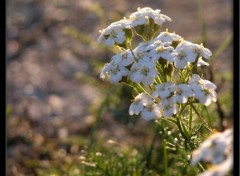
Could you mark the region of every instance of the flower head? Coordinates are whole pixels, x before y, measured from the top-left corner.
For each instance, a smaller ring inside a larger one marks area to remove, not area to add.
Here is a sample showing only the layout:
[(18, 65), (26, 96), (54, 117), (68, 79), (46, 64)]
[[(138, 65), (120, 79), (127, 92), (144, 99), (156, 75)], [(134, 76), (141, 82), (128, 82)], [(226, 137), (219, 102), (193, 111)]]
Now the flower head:
[(146, 57), (142, 59), (138, 61), (140, 62), (135, 62), (131, 67), (131, 72), (130, 70), (129, 76), (132, 81), (137, 83), (141, 83), (141, 82), (145, 85), (150, 85), (154, 80), (157, 75), (157, 72), (155, 68), (155, 64), (150, 60), (151, 59)]
[(182, 37), (181, 36), (174, 33), (170, 33), (166, 31), (165, 32), (161, 32), (155, 39), (156, 40), (160, 40), (160, 41), (165, 43), (168, 42), (173, 43), (171, 42), (177, 41), (181, 41), (182, 39)]
[(176, 67), (182, 69), (183, 69), (189, 64), (187, 63), (192, 63), (196, 61), (198, 55), (197, 54), (195, 50), (195, 45), (190, 42), (184, 41), (183, 41), (176, 47), (175, 52), (175, 57), (174, 62)]
[(129, 24), (129, 21), (125, 19), (118, 21), (111, 24), (106, 28), (101, 31), (101, 34), (99, 38), (98, 37), (98, 42), (103, 42), (107, 45), (109, 46), (113, 46), (115, 43), (119, 44), (123, 44), (126, 39), (124, 30), (122, 29), (128, 28)]
[(167, 15), (160, 14), (160, 9), (154, 10), (148, 7), (143, 7), (145, 8), (138, 8), (137, 12), (135, 12), (130, 15), (130, 20), (132, 21), (131, 26), (132, 27), (139, 26), (137, 25), (149, 24), (149, 20), (150, 18), (153, 19), (154, 23), (159, 25), (163, 25), (161, 24), (166, 21), (171, 21), (170, 17), (166, 16)]
[(162, 99), (161, 98), (161, 103), (159, 104), (163, 112), (163, 115), (165, 118), (170, 117), (173, 115), (177, 114), (178, 110), (178, 107), (176, 103), (176, 98), (173, 96), (169, 97), (166, 98)]
[(171, 82), (167, 82), (165, 83), (156, 85), (155, 88), (155, 90), (152, 95), (155, 99), (156, 98), (159, 96), (159, 97), (164, 99), (165, 98), (169, 97), (174, 91), (174, 89), (175, 85)]
[(233, 168), (233, 131), (232, 129), (228, 129), (223, 132), (220, 132), (212, 134), (209, 138), (202, 143), (199, 148), (193, 151), (192, 156), (191, 164), (196, 165), (198, 162), (203, 161), (213, 164), (212, 165), (208, 170), (198, 175), (201, 176), (224, 176), (231, 172)]
[(185, 103), (189, 100), (187, 99), (193, 95), (192, 89), (191, 89), (188, 84), (178, 84), (180, 85), (176, 85), (175, 90), (176, 90), (175, 92), (176, 102), (180, 103), (181, 104)]
[(152, 42), (153, 41), (148, 41), (150, 42), (141, 42), (133, 51), (134, 55), (138, 61), (139, 60), (140, 60), (144, 58), (149, 58), (149, 48), (148, 48), (150, 44), (151, 46)]
[(174, 48), (171, 46), (160, 46), (158, 47), (157, 47), (150, 51), (149, 55), (152, 59), (152, 60), (156, 62), (159, 58), (161, 58), (170, 62), (172, 62), (174, 59), (174, 54), (173, 56), (172, 52)]
[(216, 87), (216, 85), (211, 82), (210, 81), (201, 79), (199, 75), (193, 74), (190, 80), (189, 81), (189, 85), (191, 88), (193, 92), (195, 98), (202, 104), (206, 106), (210, 105), (210, 104), (212, 101), (215, 102), (217, 101), (217, 95), (215, 91)]
[(161, 108), (156, 104), (154, 103), (149, 106), (144, 107), (141, 113), (142, 118), (147, 121), (155, 119), (162, 116)]
[(120, 65), (118, 66), (123, 66), (125, 67), (131, 65), (134, 61), (134, 57), (131, 52), (130, 50), (125, 50), (123, 51), (118, 53), (112, 57), (112, 60), (116, 60), (113, 62)]
[(100, 75), (100, 78), (105, 79), (107, 75), (108, 77), (109, 75), (109, 78), (111, 83), (117, 83), (121, 80), (123, 76), (127, 76), (129, 71), (127, 68), (119, 64), (120, 60), (119, 61), (117, 57), (109, 63), (105, 64), (105, 65)]
[(131, 105), (130, 104), (129, 113), (131, 115), (135, 114), (137, 115), (143, 110), (144, 106), (147, 107), (153, 103), (153, 100), (145, 93), (141, 93), (135, 97)]

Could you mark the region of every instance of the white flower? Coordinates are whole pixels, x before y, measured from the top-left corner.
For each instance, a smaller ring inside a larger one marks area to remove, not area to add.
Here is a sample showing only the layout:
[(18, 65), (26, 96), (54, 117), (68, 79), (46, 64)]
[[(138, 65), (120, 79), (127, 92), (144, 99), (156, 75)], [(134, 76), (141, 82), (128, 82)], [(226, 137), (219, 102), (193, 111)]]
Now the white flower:
[(190, 80), (189, 81), (189, 85), (193, 91), (195, 99), (196, 98), (202, 104), (206, 106), (210, 105), (210, 104), (212, 101), (215, 102), (217, 101), (217, 95), (215, 91), (216, 87), (216, 85), (215, 85), (211, 82), (210, 81), (201, 79), (199, 75), (193, 74)]
[(194, 44), (195, 48), (196, 49), (194, 49), (196, 53), (203, 57), (205, 59), (209, 59), (210, 58), (212, 54), (210, 50), (206, 48), (204, 48), (203, 44), (197, 45), (199, 44)]
[(126, 66), (127, 66), (131, 65), (134, 61), (134, 57), (131, 52), (130, 50), (125, 50), (122, 54), (122, 58), (121, 65)]
[(156, 39), (152, 40), (146, 48), (147, 51), (149, 51), (157, 48), (161, 46), (162, 46), (166, 47), (171, 45), (171, 42), (163, 42), (159, 40), (154, 40)]
[(109, 46), (113, 46), (115, 43), (120, 44), (124, 43), (125, 39), (126, 41), (125, 32), (123, 30), (124, 28), (128, 28), (129, 25), (128, 20), (124, 20), (126, 19), (115, 22), (111, 24), (106, 28), (101, 31), (101, 34), (99, 38), (98, 37), (98, 42), (105, 42), (105, 44)]
[(173, 93), (175, 85), (171, 82), (167, 82), (165, 83), (156, 85), (155, 88), (155, 90), (152, 95), (155, 98), (159, 97), (158, 96), (162, 98), (166, 98), (170, 96)]
[(182, 37), (174, 33), (170, 33), (166, 31), (165, 32), (161, 32), (154, 40), (160, 40), (160, 41), (165, 43), (168, 42), (173, 43), (171, 42), (177, 41), (181, 41), (182, 39)]
[(152, 44), (152, 41), (147, 41), (149, 42), (141, 42), (133, 51), (134, 55), (138, 61), (139, 60), (147, 57), (148, 58), (149, 58), (149, 54), (148, 50), (149, 52), (148, 46)]
[(144, 106), (148, 106), (153, 103), (153, 100), (145, 93), (141, 93), (135, 97), (131, 105), (130, 104), (129, 113), (131, 115), (135, 114), (137, 115), (143, 110)]
[(131, 22), (132, 20), (131, 27), (139, 26), (138, 25), (148, 24), (149, 22), (149, 18), (151, 18), (153, 19), (155, 24), (162, 25), (163, 22), (167, 21), (171, 21), (170, 17), (166, 16), (167, 15), (160, 14), (160, 9), (154, 10), (148, 7), (143, 7), (145, 8), (138, 8), (138, 11), (131, 14), (130, 17)]
[(198, 162), (203, 161), (211, 163), (212, 165), (209, 169), (202, 173), (197, 176), (223, 176), (227, 175), (232, 171), (233, 167), (233, 129), (228, 129), (223, 132), (219, 132), (212, 135), (206, 140), (201, 144), (199, 148), (193, 151), (192, 156), (191, 164), (196, 165)]
[(192, 155), (192, 159), (191, 163), (194, 165), (198, 163), (200, 161), (210, 162), (214, 164), (216, 164), (220, 163), (225, 160), (227, 156), (231, 154), (232, 150), (232, 144), (233, 138), (232, 129), (228, 129), (221, 133), (216, 133), (212, 135), (205, 141), (201, 144), (199, 148), (193, 151)]
[(129, 71), (128, 70), (128, 69), (123, 66), (119, 65), (119, 60), (113, 60), (109, 63), (105, 64), (105, 65), (100, 75), (100, 78), (105, 79), (108, 74), (111, 83), (117, 83), (121, 80), (123, 76), (127, 76)]
[(184, 84), (178, 84), (180, 85), (176, 85), (175, 98), (176, 96), (176, 102), (180, 103), (180, 104), (185, 103), (189, 100), (187, 99), (193, 95), (193, 93), (190, 87), (188, 86), (190, 85)]
[(112, 57), (112, 60), (116, 60), (114, 61), (117, 65), (118, 64), (121, 66), (127, 66), (131, 65), (134, 61), (134, 58), (130, 50), (125, 50), (121, 52), (120, 52)]
[(159, 106), (157, 104), (153, 104), (149, 106), (147, 106), (144, 108), (143, 109), (141, 113), (142, 118), (147, 121), (155, 119), (162, 116), (161, 110)]
[(156, 61), (160, 58), (164, 59), (170, 62), (172, 62), (174, 59), (174, 54), (173, 56), (172, 52), (174, 48), (170, 46), (164, 47), (166, 46), (160, 46), (150, 51), (149, 56), (153, 59), (151, 60)]
[(165, 118), (170, 117), (173, 115), (177, 114), (178, 110), (178, 106), (177, 106), (175, 97), (173, 96), (167, 98), (161, 99), (161, 101), (160, 105), (163, 112), (163, 115)]
[(233, 154), (230, 154), (230, 156), (228, 156), (226, 160), (225, 160), (221, 163), (213, 166), (206, 171), (198, 175), (199, 176), (224, 176), (231, 172), (231, 171), (233, 168)]
[(145, 85), (150, 85), (154, 80), (157, 75), (157, 72), (155, 68), (155, 64), (148, 58), (146, 57), (135, 63), (131, 66), (131, 72), (130, 70), (129, 76), (132, 81), (137, 83), (141, 83), (141, 82)]
[(184, 69), (189, 62), (191, 63), (196, 61), (197, 57), (197, 54), (195, 50), (195, 45), (190, 42), (185, 41), (181, 42), (176, 48), (175, 51), (175, 57), (174, 62), (176, 67), (182, 69)]

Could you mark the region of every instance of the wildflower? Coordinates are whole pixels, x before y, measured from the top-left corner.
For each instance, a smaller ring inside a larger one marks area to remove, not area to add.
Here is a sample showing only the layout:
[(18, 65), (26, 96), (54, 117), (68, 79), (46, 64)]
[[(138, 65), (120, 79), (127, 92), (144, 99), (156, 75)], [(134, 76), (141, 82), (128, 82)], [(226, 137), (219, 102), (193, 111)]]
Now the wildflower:
[(167, 82), (165, 83), (156, 85), (155, 88), (155, 90), (152, 95), (154, 98), (157, 98), (158, 96), (162, 98), (166, 98), (170, 96), (173, 92), (173, 90), (175, 85), (171, 82)]
[(193, 63), (194, 62), (195, 62), (197, 58), (197, 54), (194, 49), (195, 49), (195, 45), (190, 42), (185, 41), (181, 42), (176, 48), (175, 51), (175, 60), (174, 62), (176, 67), (182, 69), (184, 69), (189, 62)]
[(168, 42), (173, 43), (171, 42), (177, 41), (181, 41), (182, 39), (182, 37), (174, 33), (170, 33), (166, 31), (165, 32), (161, 32), (154, 40), (160, 40), (160, 41), (165, 43)]
[(180, 84), (175, 86), (177, 87), (175, 88), (176, 90), (175, 92), (176, 102), (181, 103), (179, 104), (185, 103), (189, 100), (187, 99), (193, 95), (193, 93), (190, 87), (188, 86), (190, 85), (184, 84)]
[(116, 22), (115, 22), (111, 24), (106, 28), (101, 31), (101, 34), (99, 38), (98, 37), (98, 42), (105, 42), (105, 44), (109, 46), (113, 46), (115, 43), (119, 44), (123, 44), (126, 39), (124, 30), (122, 30), (128, 26), (127, 20), (121, 20)]
[(199, 44), (194, 44), (194, 48), (195, 46), (194, 50), (198, 55), (203, 57), (205, 59), (209, 59), (212, 54), (210, 50), (204, 47), (203, 48), (203, 44), (197, 45)]
[(134, 82), (138, 83), (142, 83), (141, 82), (145, 85), (150, 85), (154, 80), (157, 75), (157, 72), (155, 68), (155, 64), (148, 58), (146, 57), (142, 59), (135, 63), (131, 66), (131, 70), (129, 74), (130, 79)]
[(173, 96), (170, 97), (162, 99), (161, 100), (160, 106), (163, 112), (163, 115), (165, 118), (170, 117), (173, 115), (177, 114), (178, 111), (178, 107), (176, 103), (176, 98)]
[(145, 105), (146, 107), (153, 103), (152, 99), (145, 93), (141, 93), (135, 97), (131, 105), (130, 104), (129, 113), (131, 115), (135, 114), (138, 115), (143, 109)]
[(107, 75), (109, 76), (111, 84), (112, 83), (117, 83), (121, 80), (123, 76), (127, 76), (129, 71), (128, 69), (121, 65), (119, 65), (119, 60), (113, 60), (109, 63), (105, 64), (105, 65), (100, 75), (101, 80), (102, 79), (105, 79)]
[(205, 141), (201, 144), (199, 148), (192, 152), (192, 164), (194, 165), (200, 161), (210, 162), (214, 164), (216, 164), (220, 163), (225, 160), (227, 156), (231, 154), (232, 150), (232, 143), (233, 139), (232, 134), (232, 129), (229, 129), (221, 133), (216, 133), (211, 136)]
[(170, 17), (166, 16), (167, 15), (160, 14), (160, 9), (154, 10), (148, 7), (143, 7), (145, 8), (138, 8), (137, 12), (132, 13), (130, 16), (130, 20), (132, 21), (131, 26), (132, 27), (139, 26), (137, 25), (149, 24), (149, 20), (150, 18), (153, 19), (155, 24), (162, 25), (163, 22), (167, 21), (171, 21)]
[(221, 163), (213, 166), (206, 171), (198, 175), (199, 176), (224, 176), (231, 172), (231, 171), (233, 167), (233, 155), (231, 154), (232, 155), (228, 156), (226, 160), (225, 160)]
[(233, 166), (233, 136), (233, 131), (232, 129), (228, 129), (223, 132), (219, 132), (212, 135), (205, 141), (201, 144), (199, 148), (193, 151), (191, 164), (196, 165), (199, 161), (203, 161), (208, 162), (214, 164), (208, 170), (198, 175), (201, 176), (224, 176), (226, 175), (232, 170)]
[(145, 58), (149, 58), (149, 51), (148, 46), (151, 45), (152, 41), (148, 41), (150, 42), (141, 42), (133, 51), (134, 55), (138, 61), (139, 60)]
[(193, 74), (190, 80), (189, 81), (189, 85), (193, 91), (195, 99), (196, 98), (202, 104), (206, 106), (210, 105), (210, 104), (212, 101), (215, 102), (217, 101), (217, 95), (215, 91), (216, 87), (213, 83), (207, 80), (205, 80), (201, 79), (199, 75)]
[(115, 60), (115, 63), (120, 65), (121, 66), (125, 66), (123, 67), (131, 65), (134, 61), (134, 58), (130, 50), (125, 50), (122, 52), (120, 52), (112, 57), (112, 60)]
[(152, 43), (148, 43), (150, 44), (146, 47), (146, 50), (151, 51), (149, 50), (155, 49), (161, 46), (168, 47), (166, 46), (171, 46), (171, 42), (163, 42), (159, 40), (155, 40), (155, 39), (150, 42)]
[(170, 62), (172, 62), (174, 59), (174, 54), (173, 56), (172, 52), (174, 48), (170, 46), (164, 47), (166, 46), (160, 46), (150, 51), (149, 56), (153, 59), (151, 60), (156, 61), (160, 58), (164, 59)]
[(161, 117), (162, 114), (161, 111), (160, 107), (156, 104), (152, 104), (149, 106), (144, 107), (141, 113), (142, 118), (147, 121), (155, 119), (159, 117)]

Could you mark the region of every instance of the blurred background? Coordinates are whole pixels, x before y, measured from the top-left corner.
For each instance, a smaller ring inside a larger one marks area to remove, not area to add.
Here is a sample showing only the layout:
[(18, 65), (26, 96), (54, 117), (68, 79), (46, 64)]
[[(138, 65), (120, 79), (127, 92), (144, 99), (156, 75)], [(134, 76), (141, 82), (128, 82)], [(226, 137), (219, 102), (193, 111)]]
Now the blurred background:
[[(100, 29), (106, 28), (110, 23), (129, 15), (139, 7), (150, 7), (154, 9), (161, 9), (161, 13), (171, 17), (172, 21), (164, 23), (163, 28), (168, 28), (169, 32), (175, 32), (186, 39), (195, 43), (202, 43), (213, 52), (213, 56), (210, 62), (210, 68), (205, 70), (205, 77), (216, 84), (219, 98), (216, 104), (211, 105), (211, 114), (214, 120), (212, 126), (218, 130), (222, 130), (232, 125), (232, 64), (233, 60), (232, 43), (232, 2), (228, 0), (187, 0), (183, 1), (175, 0), (110, 0), (20, 0), (7, 1), (7, 133), (7, 175), (11, 176), (42, 175), (49, 175), (55, 173), (55, 175), (70, 175), (72, 163), (79, 163), (79, 157), (84, 150), (93, 143), (100, 143), (104, 146), (108, 140), (114, 140), (122, 146), (149, 146), (152, 137), (151, 122), (146, 123), (140, 117), (128, 117), (128, 111), (131, 98), (131, 90), (123, 86), (114, 86), (99, 79), (99, 75), (104, 64), (109, 61), (114, 52), (112, 48), (109, 48), (97, 43)], [(75, 171), (71, 174), (81, 175), (81, 170)]]

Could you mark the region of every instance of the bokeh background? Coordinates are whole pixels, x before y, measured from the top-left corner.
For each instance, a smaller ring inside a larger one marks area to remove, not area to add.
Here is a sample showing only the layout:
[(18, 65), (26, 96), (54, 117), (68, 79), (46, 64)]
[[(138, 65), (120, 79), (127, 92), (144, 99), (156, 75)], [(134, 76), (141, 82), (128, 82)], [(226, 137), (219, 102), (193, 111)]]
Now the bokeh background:
[(111, 23), (135, 11), (139, 7), (147, 6), (156, 9), (161, 9), (161, 13), (171, 17), (172, 22), (164, 23), (164, 28), (168, 28), (169, 32), (175, 32), (191, 42), (202, 43), (214, 53), (209, 69), (205, 71), (205, 77), (213, 81), (218, 87), (219, 101), (211, 107), (216, 116), (213, 125), (217, 130), (222, 130), (232, 125), (232, 63), (233, 59), (232, 44), (232, 1), (228, 0), (136, 0), (50, 0), (12, 0), (7, 2), (7, 145), (7, 175), (11, 176), (34, 175), (45, 175), (41, 170), (49, 170), (55, 166), (60, 170), (64, 168), (64, 164), (76, 162), (83, 148), (95, 140), (100, 139), (104, 144), (109, 139), (117, 141), (123, 146), (139, 145), (144, 146), (149, 146), (152, 133), (149, 124), (137, 117), (129, 117), (127, 113), (131, 98), (129, 90), (121, 86), (113, 86), (99, 79), (99, 74), (104, 63), (110, 60), (113, 53), (112, 49), (97, 43), (99, 31)]

